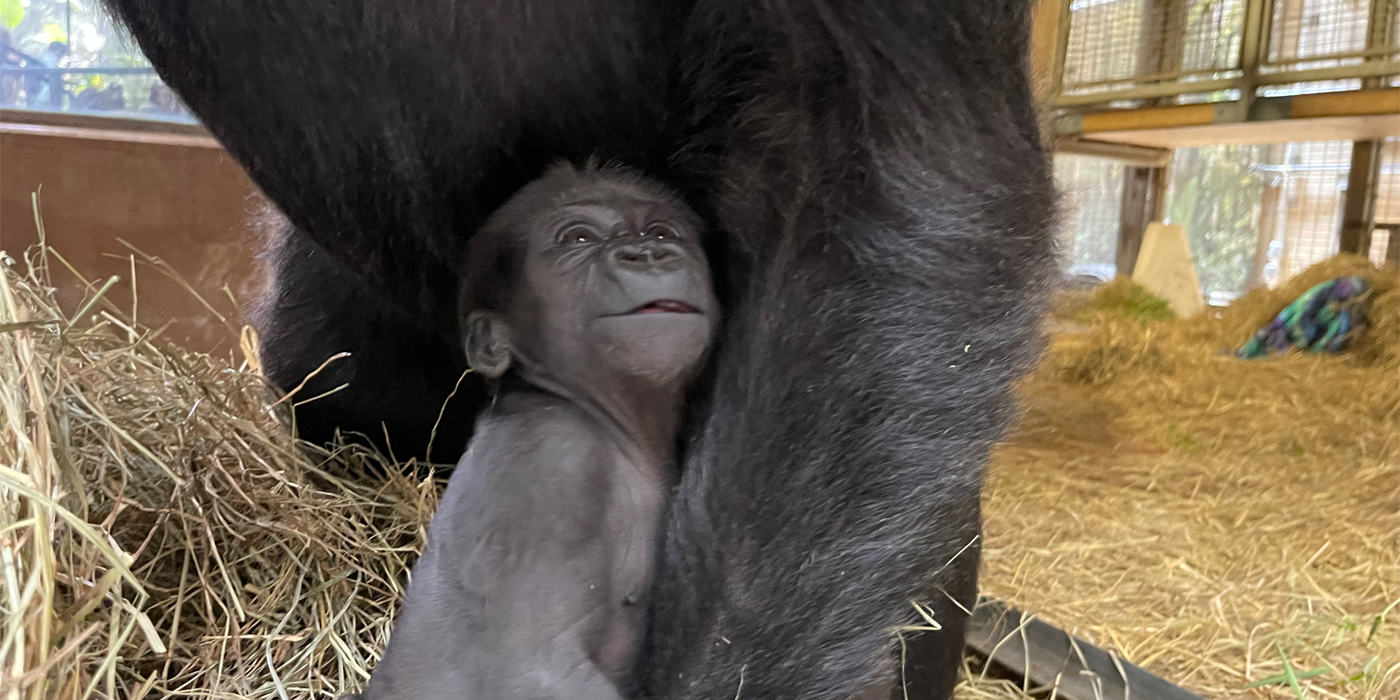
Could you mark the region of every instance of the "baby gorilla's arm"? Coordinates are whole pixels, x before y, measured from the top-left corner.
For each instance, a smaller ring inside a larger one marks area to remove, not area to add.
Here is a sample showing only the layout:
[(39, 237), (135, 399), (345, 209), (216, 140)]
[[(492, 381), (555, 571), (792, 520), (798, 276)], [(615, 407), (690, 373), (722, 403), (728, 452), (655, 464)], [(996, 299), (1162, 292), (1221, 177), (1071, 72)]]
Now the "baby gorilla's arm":
[(509, 416), (483, 422), (470, 451), (456, 470), (431, 527), (427, 552), (415, 568), (403, 611), (382, 661), (376, 667), (362, 700), (408, 700), (526, 698), (572, 700), (621, 700), (615, 685), (597, 665), (594, 655), (601, 645), (608, 614), (611, 568), (604, 513), (607, 455), (594, 437), (549, 421), (531, 421), (527, 416)]

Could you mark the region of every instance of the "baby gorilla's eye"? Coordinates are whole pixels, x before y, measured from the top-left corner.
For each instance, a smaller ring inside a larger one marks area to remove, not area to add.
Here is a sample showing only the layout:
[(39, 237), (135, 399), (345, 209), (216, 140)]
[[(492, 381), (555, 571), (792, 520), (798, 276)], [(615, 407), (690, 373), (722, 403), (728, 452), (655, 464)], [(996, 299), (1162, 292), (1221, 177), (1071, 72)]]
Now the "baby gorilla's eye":
[(576, 224), (566, 227), (559, 236), (560, 243), (592, 243), (600, 241), (601, 237), (596, 230), (589, 226), (581, 224)]
[(643, 235), (660, 239), (667, 239), (672, 240), (681, 238), (678, 231), (670, 225), (663, 223), (653, 223), (646, 228)]

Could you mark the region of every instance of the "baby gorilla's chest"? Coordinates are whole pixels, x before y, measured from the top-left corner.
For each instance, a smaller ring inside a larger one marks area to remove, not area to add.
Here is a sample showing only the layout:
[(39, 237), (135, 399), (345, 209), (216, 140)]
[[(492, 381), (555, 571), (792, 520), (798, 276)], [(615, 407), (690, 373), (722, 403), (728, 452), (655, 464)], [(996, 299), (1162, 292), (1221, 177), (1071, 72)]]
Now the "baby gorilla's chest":
[(598, 562), (600, 573), (606, 570), (607, 590), (599, 600), (599, 620), (592, 652), (595, 664), (610, 678), (619, 681), (630, 672), (644, 629), (654, 573), (655, 554), (669, 484), (657, 476), (662, 470), (643, 468), (620, 459), (604, 496), (606, 504), (603, 532), (606, 543), (600, 550), (606, 562)]

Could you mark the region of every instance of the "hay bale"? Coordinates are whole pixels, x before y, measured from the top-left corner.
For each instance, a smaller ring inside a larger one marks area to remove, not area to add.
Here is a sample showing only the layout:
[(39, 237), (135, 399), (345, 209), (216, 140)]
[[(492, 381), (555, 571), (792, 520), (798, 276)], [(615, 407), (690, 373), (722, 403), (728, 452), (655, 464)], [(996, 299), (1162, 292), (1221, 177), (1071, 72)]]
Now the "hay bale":
[(4, 576), (0, 597), (9, 615), (0, 660), (23, 698), (104, 698), (180, 697), (323, 698), (363, 682), (395, 612), (406, 570), (418, 552), (439, 491), (433, 480), (355, 478), (369, 469), (399, 473), (380, 456), (350, 448), (327, 453), (296, 442), (270, 409), (269, 392), (256, 373), (228, 361), (182, 350), (142, 328), (90, 288), (85, 310), (70, 318), (61, 312), (47, 283), (46, 265), (60, 259), (38, 249), (32, 267), (7, 259), (0, 281), (0, 380), (0, 552)]
[(1087, 292), (1070, 292), (1062, 294), (1055, 305), (1054, 315), (1067, 320), (1082, 324), (1094, 322), (1104, 315), (1127, 317), (1143, 323), (1175, 320), (1176, 316), (1167, 301), (1153, 294), (1127, 277), (1120, 276)]

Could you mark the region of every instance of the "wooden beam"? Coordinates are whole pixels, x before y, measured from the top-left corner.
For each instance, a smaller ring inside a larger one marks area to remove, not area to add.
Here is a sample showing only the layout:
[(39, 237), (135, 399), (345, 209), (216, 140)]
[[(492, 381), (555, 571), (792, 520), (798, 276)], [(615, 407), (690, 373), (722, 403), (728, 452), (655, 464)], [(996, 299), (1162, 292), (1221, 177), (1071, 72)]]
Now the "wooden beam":
[(1096, 141), (1127, 144), (1150, 148), (1174, 149), (1213, 145), (1244, 145), (1320, 141), (1382, 140), (1394, 136), (1400, 136), (1400, 114), (1310, 119), (1287, 119), (1271, 121), (1230, 123), (1191, 127), (1089, 133), (1082, 136)]
[(1063, 116), (1056, 121), (1055, 130), (1060, 136), (1167, 149), (1214, 144), (1238, 145), (1329, 140), (1379, 140), (1400, 135), (1400, 88), (1381, 89), (1257, 99), (1250, 106), (1240, 102), (1160, 107)]
[(1391, 118), (1400, 126), (1400, 88), (1382, 89), (1305, 95), (1260, 99), (1248, 106), (1235, 102), (1156, 107), (1126, 110), (1116, 110), (1061, 117), (1056, 123), (1056, 131), (1064, 135), (1082, 135), (1095, 138), (1104, 133), (1197, 127), (1310, 119), (1373, 116)]
[(209, 133), (203, 126), (196, 124), (148, 119), (12, 109), (0, 109), (0, 123), (89, 129), (109, 131), (142, 132), (209, 137)]
[(1144, 233), (1155, 209), (1153, 201), (1155, 190), (1154, 184), (1156, 168), (1128, 167), (1124, 169), (1124, 187), (1120, 213), (1120, 225), (1115, 262), (1120, 275), (1131, 275), (1134, 270)]
[[(1069, 107), (1093, 105), (1122, 100), (1144, 99), (1183, 94), (1182, 82), (1174, 82), (1144, 86), (1136, 86), (1082, 94), (1070, 95), (1061, 94), (1054, 103), (1058, 107)], [(1239, 79), (1215, 79), (1189, 82), (1191, 93), (1208, 93), (1238, 87)], [(1122, 83), (1131, 83), (1131, 80), (1126, 80)]]
[(1312, 94), (1270, 99), (1288, 101), (1287, 118), (1294, 119), (1345, 116), (1380, 115), (1396, 116), (1400, 119), (1400, 88)]
[(1353, 144), (1352, 154), (1347, 186), (1342, 203), (1342, 220), (1339, 232), (1339, 251), (1367, 255), (1370, 251), (1381, 162), (1381, 141), (1358, 141)]
[(1111, 159), (1133, 166), (1154, 168), (1165, 166), (1171, 157), (1171, 151), (1166, 149), (1142, 147), (1129, 144), (1099, 141), (1075, 138), (1066, 138), (1058, 141), (1055, 148), (1055, 154), (1087, 156)]
[(1160, 107), (1114, 111), (1083, 115), (1080, 121), (1080, 133), (1089, 134), (1100, 132), (1176, 127), (1214, 124), (1217, 120), (1215, 105), (1209, 104)]
[(1055, 689), (1051, 696), (1065, 700), (1202, 700), (1202, 698), (1143, 669), (1046, 623), (1029, 617), (999, 602), (983, 599), (974, 611), (969, 625), (968, 646), (979, 655), (1026, 679), (1031, 687)]
[(1064, 5), (1068, 5), (1069, 0), (1035, 0), (1032, 10), (1029, 55), (1029, 64), (1033, 93), (1039, 106), (1046, 104), (1053, 98), (1056, 85), (1056, 68), (1059, 43), (1061, 14)]
[(15, 134), (89, 140), (214, 149), (223, 148), (215, 139), (209, 136), (196, 136), (145, 131), (133, 131), (4, 123), (0, 123), (0, 134)]

